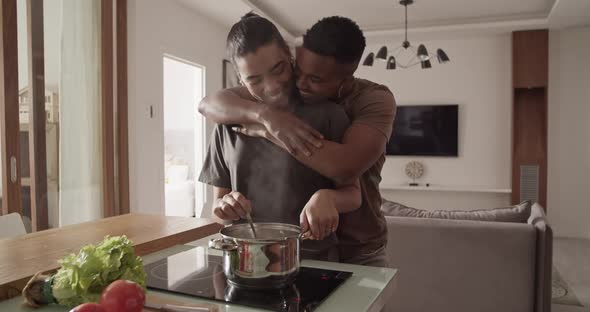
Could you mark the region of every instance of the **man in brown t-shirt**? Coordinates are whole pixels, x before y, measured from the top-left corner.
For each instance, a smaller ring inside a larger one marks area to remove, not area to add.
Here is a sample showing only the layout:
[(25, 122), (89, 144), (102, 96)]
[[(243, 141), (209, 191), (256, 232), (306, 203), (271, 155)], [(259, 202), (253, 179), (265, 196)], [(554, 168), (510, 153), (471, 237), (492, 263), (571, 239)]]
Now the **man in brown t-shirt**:
[[(387, 230), (384, 217), (380, 210), (381, 200), (378, 186), (381, 180), (380, 173), (385, 160), (385, 146), (391, 134), (395, 112), (395, 100), (388, 87), (353, 77), (365, 47), (365, 39), (359, 27), (349, 19), (341, 17), (328, 17), (317, 22), (304, 36), (303, 46), (297, 48), (296, 71), (298, 89), (308, 103), (328, 98), (342, 105), (352, 124), (346, 131), (341, 144), (325, 140), (304, 122), (291, 114), (269, 109), (262, 104), (238, 98), (234, 92), (224, 90), (206, 98), (199, 104), (199, 111), (217, 123), (243, 123), (242, 133), (269, 137), (288, 150), (296, 159), (325, 176), (337, 182), (359, 177), (363, 200), (360, 208), (352, 212), (340, 214), (337, 232), (340, 243), (340, 256), (342, 262), (380, 266), (388, 266), (386, 253)], [(318, 197), (313, 205), (326, 205), (336, 201), (328, 192), (325, 197)]]

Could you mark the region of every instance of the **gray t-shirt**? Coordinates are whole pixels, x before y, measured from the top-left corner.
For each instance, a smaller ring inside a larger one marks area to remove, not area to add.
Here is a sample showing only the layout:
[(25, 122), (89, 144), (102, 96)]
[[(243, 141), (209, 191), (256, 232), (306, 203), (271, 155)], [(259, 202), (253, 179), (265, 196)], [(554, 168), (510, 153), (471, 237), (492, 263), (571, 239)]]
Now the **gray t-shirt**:
[[(319, 189), (334, 187), (334, 182), (300, 163), (286, 151), (266, 139), (255, 137), (250, 137), (231, 131), (231, 126), (223, 125), (217, 125), (213, 133), (203, 167), (198, 181), (215, 186), (229, 189), (240, 192), (248, 199), (252, 201), (252, 217), (255, 222), (278, 222), (299, 225), (299, 214), (312, 195)], [(324, 135), (327, 140), (340, 142), (350, 122), (343, 108), (335, 103), (327, 102), (323, 103), (306, 104), (300, 103), (295, 106), (294, 114)]]

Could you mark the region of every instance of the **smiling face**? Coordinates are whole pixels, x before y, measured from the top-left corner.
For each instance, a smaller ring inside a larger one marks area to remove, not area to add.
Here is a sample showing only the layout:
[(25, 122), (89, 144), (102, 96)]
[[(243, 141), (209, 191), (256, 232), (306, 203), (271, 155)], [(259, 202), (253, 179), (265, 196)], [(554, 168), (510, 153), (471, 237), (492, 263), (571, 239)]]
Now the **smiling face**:
[(303, 47), (297, 47), (297, 59), (295, 67), (295, 74), (297, 81), (297, 87), (303, 98), (310, 100), (325, 99), (337, 100), (339, 92), (345, 83), (353, 78), (353, 74), (356, 69), (356, 63), (346, 64), (338, 63), (334, 57), (321, 55), (313, 52)]
[(275, 41), (271, 42), (258, 48), (254, 52), (241, 56), (235, 57), (234, 61), (242, 82), (252, 96), (261, 101), (270, 104), (280, 103), (285, 99), (287, 99), (293, 87), (293, 83), (290, 53), (278, 45)]
[(349, 75), (346, 75), (347, 65), (337, 63), (336, 59), (332, 57), (317, 54), (303, 47), (297, 47), (296, 72), (297, 86), (302, 96), (306, 99), (333, 99), (337, 98), (339, 89)]

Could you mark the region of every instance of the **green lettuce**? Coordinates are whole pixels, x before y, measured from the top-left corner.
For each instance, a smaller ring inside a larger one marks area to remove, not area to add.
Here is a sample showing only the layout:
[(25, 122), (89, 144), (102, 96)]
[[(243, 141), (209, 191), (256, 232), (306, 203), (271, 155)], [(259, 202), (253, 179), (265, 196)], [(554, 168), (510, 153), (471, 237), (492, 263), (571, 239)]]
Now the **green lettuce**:
[(53, 277), (52, 294), (59, 304), (72, 307), (87, 302), (98, 302), (103, 289), (112, 282), (120, 279), (133, 281), (145, 288), (146, 276), (141, 258), (135, 255), (131, 241), (125, 236), (107, 237), (96, 246), (91, 244), (84, 247), (77, 254), (70, 254), (59, 261), (61, 267)]

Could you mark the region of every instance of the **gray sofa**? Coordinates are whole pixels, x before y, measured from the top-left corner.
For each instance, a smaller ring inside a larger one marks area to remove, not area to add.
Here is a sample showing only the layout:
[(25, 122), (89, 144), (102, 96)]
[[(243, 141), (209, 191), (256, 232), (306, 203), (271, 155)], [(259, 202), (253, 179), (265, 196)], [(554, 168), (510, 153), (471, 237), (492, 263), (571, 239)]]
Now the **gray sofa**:
[[(523, 222), (499, 222), (413, 217), (386, 216), (388, 228), (388, 244), (387, 251), (392, 267), (399, 269), (397, 286), (386, 306), (386, 311), (416, 312), (430, 311), (445, 312), (511, 312), (546, 312), (551, 310), (551, 302), (552, 230), (548, 224), (542, 207), (536, 204), (529, 206), (528, 215)], [(384, 207), (389, 203), (385, 200)]]

